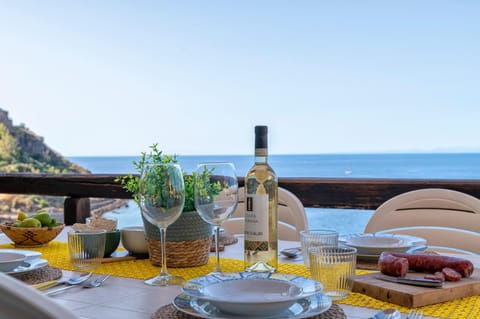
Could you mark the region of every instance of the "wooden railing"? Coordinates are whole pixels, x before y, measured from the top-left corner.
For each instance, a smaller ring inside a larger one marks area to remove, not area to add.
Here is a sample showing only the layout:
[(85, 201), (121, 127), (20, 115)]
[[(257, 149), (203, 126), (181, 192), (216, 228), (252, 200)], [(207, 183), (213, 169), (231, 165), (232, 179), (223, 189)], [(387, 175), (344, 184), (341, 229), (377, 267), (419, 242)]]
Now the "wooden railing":
[[(279, 178), (279, 185), (291, 191), (301, 200), (305, 207), (330, 208), (375, 209), (385, 201), (394, 196), (412, 190), (424, 188), (444, 188), (460, 191), (471, 195), (480, 199), (480, 180), (410, 179), (376, 179), (354, 178)], [(114, 180), (120, 175), (102, 174), (87, 174), (83, 175), (63, 174), (0, 174), (0, 193), (48, 195), (53, 196), (66, 196), (64, 207), (65, 224), (71, 224), (83, 221), (90, 213), (90, 198), (118, 198), (129, 199), (133, 196)], [(243, 186), (243, 178), (239, 178), (240, 185)]]

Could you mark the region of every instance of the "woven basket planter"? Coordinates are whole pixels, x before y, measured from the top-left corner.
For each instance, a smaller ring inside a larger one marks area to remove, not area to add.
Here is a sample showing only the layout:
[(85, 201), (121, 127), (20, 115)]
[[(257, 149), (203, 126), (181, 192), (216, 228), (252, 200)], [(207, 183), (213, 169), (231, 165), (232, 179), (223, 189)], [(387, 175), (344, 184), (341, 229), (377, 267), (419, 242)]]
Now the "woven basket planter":
[[(175, 268), (200, 266), (208, 263), (210, 248), (212, 241), (213, 227), (202, 219), (195, 210), (191, 212), (182, 212), (181, 216), (172, 224), (167, 229), (166, 235), (167, 239), (166, 244), (167, 266)], [(162, 252), (160, 238), (160, 232), (157, 226), (150, 223), (142, 216), (147, 239), (150, 261), (155, 266), (161, 266), (161, 254)]]

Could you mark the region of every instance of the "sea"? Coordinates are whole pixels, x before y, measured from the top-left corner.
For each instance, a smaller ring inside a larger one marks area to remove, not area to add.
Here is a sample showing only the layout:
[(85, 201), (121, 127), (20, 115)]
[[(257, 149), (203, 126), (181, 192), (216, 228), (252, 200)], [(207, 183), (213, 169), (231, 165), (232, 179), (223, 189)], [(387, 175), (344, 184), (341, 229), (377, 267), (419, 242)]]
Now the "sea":
[[(302, 155), (269, 155), (269, 162), (279, 177), (313, 177), (336, 178), (407, 178), (436, 179), (480, 179), (480, 153), (423, 153), (409, 154), (390, 153), (386, 154), (334, 154)], [(340, 234), (361, 233), (374, 211), (368, 210), (334, 209), (306, 208), (309, 229), (326, 228), (337, 230)], [(71, 161), (78, 164), (96, 174), (119, 174), (119, 176), (130, 173), (137, 173), (133, 162), (139, 160), (138, 156), (116, 156), (114, 157), (68, 157)], [(183, 170), (189, 173), (195, 170), (198, 163), (217, 161), (229, 161), (235, 165), (238, 176), (245, 176), (254, 161), (253, 155), (180, 155), (177, 158)], [(127, 207), (117, 209), (106, 214), (117, 217), (120, 227), (142, 224), (139, 208), (132, 200)]]

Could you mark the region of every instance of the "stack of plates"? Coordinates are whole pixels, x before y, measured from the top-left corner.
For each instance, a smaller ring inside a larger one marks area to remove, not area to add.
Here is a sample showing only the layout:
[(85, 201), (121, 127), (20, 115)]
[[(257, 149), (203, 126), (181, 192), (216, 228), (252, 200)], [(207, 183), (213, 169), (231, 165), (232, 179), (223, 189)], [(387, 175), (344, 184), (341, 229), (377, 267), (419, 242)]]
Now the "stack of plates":
[(357, 249), (357, 255), (360, 260), (377, 261), (379, 256), (383, 251), (402, 252), (409, 252), (425, 250), (427, 242), (424, 238), (414, 236), (394, 234), (372, 233), (362, 233), (358, 234), (353, 234), (342, 236), (338, 239), (342, 243)]
[(29, 272), (38, 269), (42, 268), (48, 265), (48, 261), (44, 259), (41, 259), (41, 253), (35, 251), (15, 249), (0, 249), (0, 254), (16, 253), (20, 254), (25, 255), (25, 260), (12, 270), (2, 272), (8, 274), (21, 274)]
[(323, 286), (319, 282), (306, 278), (292, 275), (273, 273), (241, 273), (214, 273), (188, 281), (182, 288), (183, 292), (174, 299), (174, 305), (180, 311), (196, 317), (213, 319), (232, 318), (305, 318), (315, 316), (328, 310), (332, 303), (330, 299), (322, 293)]

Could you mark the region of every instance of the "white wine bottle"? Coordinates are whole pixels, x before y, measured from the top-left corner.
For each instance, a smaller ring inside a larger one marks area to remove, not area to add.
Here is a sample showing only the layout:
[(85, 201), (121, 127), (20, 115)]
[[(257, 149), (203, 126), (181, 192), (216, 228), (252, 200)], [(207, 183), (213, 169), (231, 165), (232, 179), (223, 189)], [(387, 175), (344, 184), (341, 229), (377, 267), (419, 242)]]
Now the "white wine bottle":
[(268, 163), (267, 126), (255, 126), (255, 164), (247, 173), (245, 180), (245, 234), (244, 259), (245, 271), (250, 272), (275, 272), (278, 266), (278, 237), (277, 233), (278, 217), (278, 179), (274, 171)]

